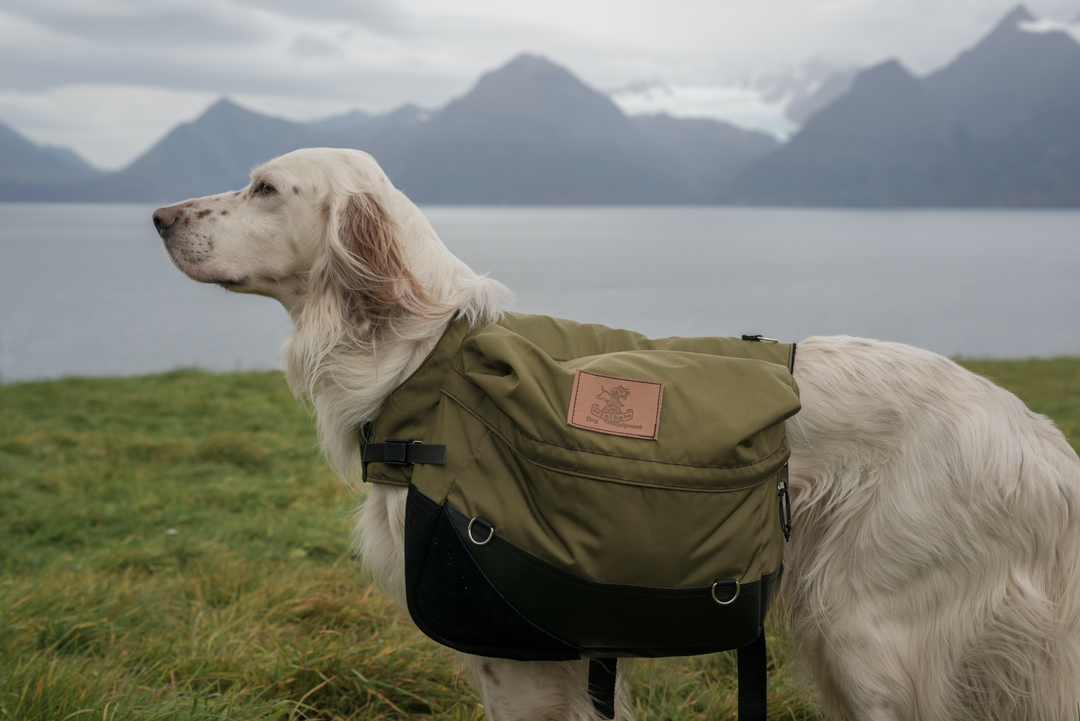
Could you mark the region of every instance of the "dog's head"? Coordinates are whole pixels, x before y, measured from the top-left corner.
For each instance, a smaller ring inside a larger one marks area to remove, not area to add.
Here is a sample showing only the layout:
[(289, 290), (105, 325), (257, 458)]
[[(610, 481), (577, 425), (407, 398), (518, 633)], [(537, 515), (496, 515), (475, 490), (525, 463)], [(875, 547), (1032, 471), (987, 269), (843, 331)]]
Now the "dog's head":
[[(378, 164), (368, 154), (351, 149), (299, 149), (253, 170), (250, 184), (242, 190), (187, 201), (155, 210), (153, 221), (175, 266), (199, 282), (214, 283), (233, 291), (266, 295), (281, 301), (296, 320), (316, 312), (324, 323), (328, 318), (360, 336), (370, 336), (383, 321), (406, 316), (429, 315), (441, 309), (412, 269), (424, 266), (423, 248), (424, 235), (435, 236), (424, 220), (420, 232), (402, 233), (402, 224), (415, 226), (414, 206), (394, 188)], [(419, 237), (415, 247), (409, 247), (408, 239)]]

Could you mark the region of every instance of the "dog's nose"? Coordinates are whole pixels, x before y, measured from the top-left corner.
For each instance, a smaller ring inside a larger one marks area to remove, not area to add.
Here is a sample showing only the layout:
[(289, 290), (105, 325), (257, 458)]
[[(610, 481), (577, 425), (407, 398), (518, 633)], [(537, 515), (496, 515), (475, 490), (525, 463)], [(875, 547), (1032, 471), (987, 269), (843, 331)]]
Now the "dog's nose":
[(179, 216), (179, 214), (175, 206), (158, 208), (153, 214), (153, 218), (154, 224), (159, 236), (164, 237), (171, 226), (175, 223)]

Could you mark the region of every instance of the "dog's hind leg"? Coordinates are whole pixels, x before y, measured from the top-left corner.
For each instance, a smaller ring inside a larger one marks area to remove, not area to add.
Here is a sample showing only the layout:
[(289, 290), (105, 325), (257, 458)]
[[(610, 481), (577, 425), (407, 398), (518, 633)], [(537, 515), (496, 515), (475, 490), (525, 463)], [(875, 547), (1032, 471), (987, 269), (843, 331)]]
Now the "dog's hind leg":
[[(1074, 634), (1063, 631), (1058, 639), (1026, 638), (1017, 634), (1015, 613), (985, 627), (1001, 626), (999, 633), (984, 633), (977, 640), (965, 633), (952, 633), (941, 624), (932, 629), (898, 620), (875, 620), (859, 608), (833, 620), (833, 632), (814, 636), (810, 650), (802, 640), (820, 696), (833, 718), (846, 718), (855, 721), (952, 721), (963, 718), (979, 718), (988, 721), (1063, 721), (1078, 717), (1077, 643)], [(964, 623), (955, 619), (943, 623), (958, 627)]]
[(969, 704), (979, 717), (994, 721), (1021, 719), (1032, 721), (1057, 721), (1077, 718), (1080, 710), (1080, 643), (1076, 629), (1062, 609), (1073, 600), (1065, 598), (1052, 598), (1040, 592), (1032, 580), (1019, 578), (1020, 583), (1011, 583), (1000, 606), (996, 608), (977, 641), (966, 651), (961, 675), (970, 698)]
[(847, 609), (843, 617), (831, 620), (832, 630), (827, 633), (816, 633), (808, 628), (798, 641), (804, 662), (808, 664), (819, 693), (819, 699), (825, 706), (830, 718), (858, 721), (951, 721), (956, 718), (955, 695), (949, 680), (954, 674), (935, 675), (934, 669), (948, 668), (952, 659), (928, 659), (925, 655), (936, 651), (932, 648), (915, 648), (909, 643), (910, 631), (892, 628), (894, 624), (874, 618), (862, 609)]
[[(480, 697), (488, 721), (593, 721), (597, 719), (592, 700), (588, 693), (588, 661), (552, 662), (523, 662), (463, 655), (464, 666)], [(625, 708), (621, 686), (622, 678), (620, 674), (616, 697), (617, 718), (627, 721), (631, 718)]]

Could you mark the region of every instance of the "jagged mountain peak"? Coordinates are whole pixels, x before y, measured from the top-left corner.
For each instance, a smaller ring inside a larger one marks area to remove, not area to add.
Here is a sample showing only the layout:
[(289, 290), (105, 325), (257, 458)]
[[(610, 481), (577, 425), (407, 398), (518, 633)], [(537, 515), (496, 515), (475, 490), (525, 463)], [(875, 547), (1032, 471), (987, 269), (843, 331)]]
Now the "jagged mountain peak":
[(524, 53), (515, 57), (503, 66), (485, 73), (470, 92), (450, 104), (445, 111), (458, 112), (465, 110), (516, 117), (528, 117), (535, 119), (555, 120), (585, 114), (595, 119), (604, 118), (608, 122), (629, 122), (615, 104), (605, 95), (594, 90), (565, 68), (540, 55)]
[(1020, 5), (1007, 14), (990, 33), (972, 48), (962, 53), (948, 65), (926, 77), (926, 86), (942, 107), (960, 119), (978, 135), (994, 137), (1019, 125), (1064, 89), (1080, 87), (1080, 45), (1065, 32), (1057, 31), (1036, 33), (1023, 31), (1021, 24), (1036, 20), (1025, 6)]
[(636, 127), (607, 96), (588, 86), (567, 69), (539, 55), (525, 53), (517, 56), (504, 65), (483, 75), (469, 92), (446, 106), (432, 121), (437, 126), (449, 126), (467, 122), (476, 128), (480, 124), (494, 122), (502, 126), (512, 123), (524, 123), (533, 128), (581, 136), (610, 137), (614, 134), (636, 134)]
[(265, 114), (245, 107), (237, 103), (227, 96), (223, 96), (205, 110), (193, 123), (197, 125), (201, 124), (222, 122), (233, 123), (241, 123), (246, 121), (279, 123), (296, 124), (291, 121)]
[(928, 122), (937, 123), (941, 119), (920, 81), (899, 60), (891, 59), (859, 72), (855, 77), (848, 92), (810, 118), (803, 129), (803, 134), (814, 136), (822, 133), (829, 134), (841, 127), (844, 134), (854, 127), (888, 129), (885, 135), (900, 131), (901, 126), (908, 124), (924, 128)]
[(864, 70), (857, 75), (852, 85), (852, 91), (860, 89), (877, 88), (884, 86), (901, 86), (918, 85), (918, 80), (899, 60), (890, 59)]
[(474, 87), (458, 101), (467, 102), (499, 96), (520, 99), (523, 93), (540, 93), (584, 91), (594, 92), (583, 83), (566, 68), (553, 62), (542, 56), (528, 53), (524, 53), (516, 56), (502, 66), (482, 74)]
[(1004, 16), (984, 38), (973, 48), (970, 52), (1016, 52), (1017, 43), (1029, 43), (1038, 37), (1024, 31), (1021, 26), (1027, 23), (1034, 23), (1039, 20), (1025, 5), (1020, 4)]
[(515, 57), (501, 67), (483, 74), (472, 90), (461, 101), (485, 100), (498, 96), (504, 98), (503, 104), (521, 101), (526, 94), (542, 94), (576, 95), (582, 98), (593, 96), (603, 99), (614, 108), (607, 98), (586, 85), (566, 68), (539, 55), (524, 53)]
[(239, 113), (250, 113), (252, 112), (238, 104), (227, 96), (222, 96), (208, 107), (203, 113), (201, 117), (228, 115)]
[(573, 78), (572, 73), (566, 68), (539, 54), (525, 52), (517, 55), (503, 65), (482, 75), (481, 79), (495, 77), (514, 77), (543, 75), (560, 76), (567, 78)]
[(810, 118), (803, 130), (792, 142), (804, 143), (808, 137), (818, 143), (830, 137), (843, 143), (865, 141), (871, 144), (905, 142), (907, 138), (937, 136), (948, 132), (948, 120), (927, 92), (921, 81), (896, 60), (888, 60), (865, 70), (857, 75), (848, 93)]
[(217, 110), (226, 110), (232, 108), (242, 109), (243, 108), (227, 95), (223, 95), (207, 108), (207, 112)]
[(1025, 4), (1021, 3), (1016, 6), (1000, 20), (994, 31), (1018, 27), (1021, 24), (1027, 22), (1033, 22), (1037, 19), (1030, 11)]

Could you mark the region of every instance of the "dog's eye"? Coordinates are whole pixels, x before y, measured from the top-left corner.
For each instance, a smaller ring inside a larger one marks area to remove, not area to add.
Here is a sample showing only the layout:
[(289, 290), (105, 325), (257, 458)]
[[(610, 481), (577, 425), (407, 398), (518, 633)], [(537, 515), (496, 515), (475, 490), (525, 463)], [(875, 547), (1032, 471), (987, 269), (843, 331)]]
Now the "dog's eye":
[(275, 193), (276, 191), (274, 187), (268, 183), (262, 182), (257, 188), (258, 193), (265, 196)]

